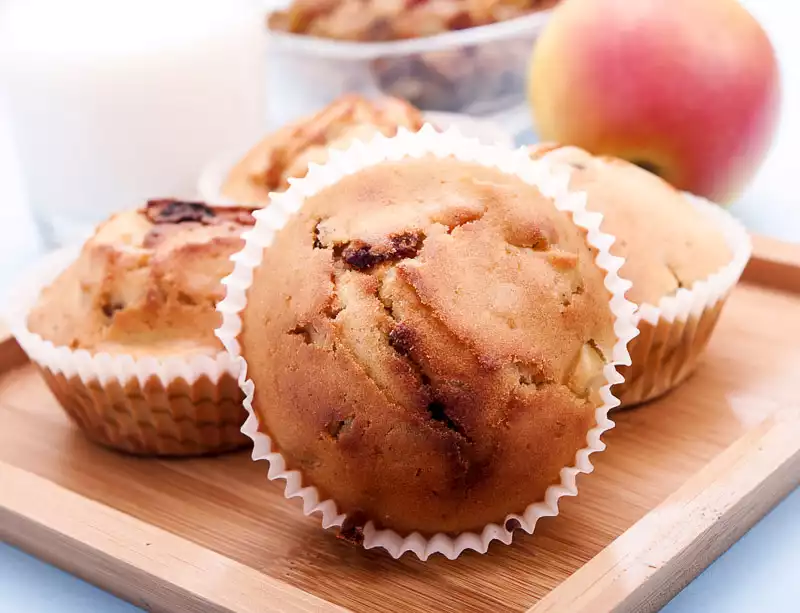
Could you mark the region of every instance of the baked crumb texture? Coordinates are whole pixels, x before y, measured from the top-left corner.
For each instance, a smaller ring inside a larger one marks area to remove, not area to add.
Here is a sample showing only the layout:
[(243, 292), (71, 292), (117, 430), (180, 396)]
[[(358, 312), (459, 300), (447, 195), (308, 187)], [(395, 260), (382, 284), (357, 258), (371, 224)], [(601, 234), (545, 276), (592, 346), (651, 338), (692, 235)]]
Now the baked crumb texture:
[(249, 441), (239, 430), (247, 414), (242, 406), (243, 395), (233, 374), (225, 373), (218, 377), (203, 374), (189, 381), (182, 375), (166, 379), (147, 375), (151, 359), (185, 360), (181, 373), (189, 372), (198, 359), (216, 357), (223, 349), (213, 333), (219, 319), (214, 307), (224, 292), (219, 280), (233, 269), (229, 257), (244, 245), (238, 235), (254, 222), (249, 208), (217, 208), (196, 202), (157, 199), (139, 210), (120, 213), (101, 225), (74, 262), (43, 291), (28, 318), (28, 329), (59, 348), (109, 354), (118, 371), (129, 376), (105, 377), (92, 372), (94, 362), (72, 353), (78, 375), (40, 364), (45, 380), (68, 414), (91, 440), (114, 449), (140, 455), (184, 456), (217, 453), (245, 446)]
[(423, 126), (422, 113), (406, 102), (395, 98), (387, 97), (372, 101), (355, 94), (349, 94), (342, 97), (312, 116), (303, 118), (284, 127), (266, 137), (232, 168), (222, 188), (222, 196), (234, 202), (265, 205), (269, 202), (269, 192), (281, 192), (288, 188), (288, 179), (305, 177), (309, 163), (324, 163), (328, 158), (327, 148), (345, 149), (357, 140), (368, 140), (379, 133), (389, 137), (395, 135), (401, 126), (415, 132)]
[(546, 489), (559, 481), (561, 468), (574, 465), (576, 452), (587, 446), (587, 433), (594, 425), (604, 367), (616, 340), (603, 271), (596, 266), (582, 231), (533, 187), (498, 170), (456, 161), (424, 158), (384, 164), (364, 169), (313, 196), (279, 233), (256, 270), (242, 317), (241, 348), (255, 387), (253, 406), (261, 426), (293, 469), (348, 515), (342, 535), (356, 540), (365, 521), (403, 533), (475, 532), (543, 498)]
[[(712, 221), (692, 204), (686, 196), (650, 172), (617, 158), (593, 156), (578, 148), (546, 143), (532, 147), (532, 156), (538, 160), (544, 157), (570, 165), (573, 173), (570, 187), (587, 192), (587, 210), (603, 213), (602, 230), (616, 237), (610, 253), (626, 258), (619, 274), (634, 283), (626, 297), (638, 305), (648, 304), (656, 308), (664, 298), (674, 296), (679, 289), (691, 290), (695, 283), (709, 278), (731, 262), (733, 255), (722, 232)], [(625, 408), (660, 396), (679, 385), (694, 371), (715, 327), (724, 304), (722, 300), (683, 321), (660, 318), (654, 323), (639, 321), (640, 334), (628, 345), (632, 366), (618, 368), (626, 381), (612, 389)]]

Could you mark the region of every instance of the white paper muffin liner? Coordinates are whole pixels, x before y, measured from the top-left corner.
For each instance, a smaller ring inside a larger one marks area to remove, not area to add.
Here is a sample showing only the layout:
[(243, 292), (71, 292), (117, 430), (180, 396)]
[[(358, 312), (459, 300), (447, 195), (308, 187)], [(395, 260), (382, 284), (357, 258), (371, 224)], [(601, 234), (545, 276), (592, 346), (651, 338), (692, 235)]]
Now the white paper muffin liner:
[[(684, 196), (722, 235), (731, 253), (731, 261), (716, 272), (686, 288), (680, 288), (672, 294), (664, 297), (656, 304), (644, 303), (637, 305), (634, 320), (641, 334), (629, 348), (633, 365), (625, 372), (626, 382), (614, 390), (622, 402), (622, 408), (635, 405), (660, 396), (677, 386), (692, 373), (717, 321), (722, 305), (740, 278), (752, 253), (751, 239), (743, 224), (722, 207), (701, 197), (685, 192)], [(546, 163), (559, 164), (570, 157), (575, 148), (558, 146), (550, 143), (542, 143), (531, 148), (535, 152), (542, 149), (540, 160)], [(564, 164), (568, 171), (572, 172), (570, 165)]]
[(543, 194), (553, 199), (557, 209), (571, 213), (574, 223), (587, 232), (587, 242), (597, 250), (596, 264), (606, 271), (605, 285), (611, 295), (610, 306), (615, 318), (614, 328), (618, 338), (610, 363), (603, 368), (607, 383), (599, 390), (603, 405), (596, 409), (596, 425), (586, 433), (586, 447), (577, 452), (574, 466), (561, 469), (561, 483), (548, 487), (543, 500), (530, 504), (522, 514), (509, 514), (501, 524), (489, 524), (480, 532), (465, 532), (456, 536), (440, 533), (428, 538), (416, 533), (404, 536), (390, 529), (378, 529), (369, 521), (363, 528), (363, 546), (368, 549), (382, 546), (394, 559), (410, 551), (423, 560), (436, 553), (453, 560), (467, 549), (485, 553), (493, 540), (511, 543), (513, 533), (505, 527), (514, 519), (524, 531), (532, 533), (539, 518), (557, 515), (559, 498), (577, 495), (576, 476), (594, 470), (589, 456), (606, 448), (600, 436), (614, 425), (608, 418), (608, 411), (619, 403), (609, 389), (622, 380), (615, 367), (630, 363), (626, 345), (637, 333), (633, 320), (634, 305), (623, 297), (631, 285), (616, 274), (625, 261), (608, 253), (614, 238), (599, 231), (602, 215), (585, 211), (585, 193), (568, 191), (569, 173), (551, 171), (547, 165), (532, 161), (524, 148), (514, 151), (500, 147), (484, 146), (452, 129), (440, 134), (427, 124), (416, 134), (403, 129), (394, 139), (378, 136), (367, 144), (358, 143), (344, 152), (334, 152), (324, 167), (312, 164), (305, 179), (291, 181), (291, 188), (282, 194), (273, 194), (270, 206), (255, 213), (256, 225), (244, 235), (245, 248), (233, 257), (236, 269), (223, 282), (227, 287), (227, 296), (218, 306), (224, 320), (217, 334), (231, 354), (241, 359), (240, 384), (245, 394), (245, 407), (250, 415), (241, 430), (254, 441), (253, 459), (269, 462), (268, 479), (285, 481), (284, 495), (288, 498), (301, 497), (305, 515), (320, 514), (323, 528), (342, 526), (345, 518), (333, 500), (320, 500), (316, 487), (303, 485), (301, 472), (287, 469), (285, 460), (273, 446), (269, 436), (261, 432), (252, 405), (255, 384), (247, 376), (247, 364), (241, 356), (237, 337), (241, 330), (241, 313), (247, 302), (246, 293), (252, 282), (253, 270), (261, 263), (264, 248), (269, 247), (276, 234), (301, 207), (305, 199), (357, 171), (383, 162), (432, 155), (438, 158), (453, 157), (463, 161), (500, 169), (538, 187)]
[[(214, 356), (200, 355), (189, 357), (176, 356), (138, 357), (122, 354), (110, 354), (105, 352), (91, 353), (85, 349), (73, 350), (64, 346), (57, 346), (28, 329), (27, 322), (28, 314), (35, 305), (43, 288), (47, 286), (78, 257), (80, 247), (73, 246), (50, 253), (25, 271), (23, 278), (6, 296), (3, 313), (11, 333), (31, 360), (43, 369), (46, 374), (72, 379), (76, 377), (87, 387), (99, 383), (100, 388), (107, 389), (117, 384), (123, 389), (135, 380), (142, 391), (154, 376), (165, 389), (182, 379), (191, 387), (201, 378), (206, 377), (212, 385), (217, 385), (225, 374), (238, 381), (238, 363), (225, 351), (221, 351)], [(143, 420), (152, 416), (143, 415)]]
[[(478, 139), (482, 144), (500, 146), (510, 149), (514, 147), (514, 140), (511, 134), (500, 125), (493, 121), (455, 113), (433, 112), (424, 112), (424, 118), (441, 130), (446, 130), (454, 126), (464, 135)], [(228, 152), (220, 155), (211, 160), (202, 171), (197, 184), (198, 195), (201, 200), (215, 205), (234, 206), (238, 203), (224, 196), (222, 188), (231, 169), (247, 152)]]

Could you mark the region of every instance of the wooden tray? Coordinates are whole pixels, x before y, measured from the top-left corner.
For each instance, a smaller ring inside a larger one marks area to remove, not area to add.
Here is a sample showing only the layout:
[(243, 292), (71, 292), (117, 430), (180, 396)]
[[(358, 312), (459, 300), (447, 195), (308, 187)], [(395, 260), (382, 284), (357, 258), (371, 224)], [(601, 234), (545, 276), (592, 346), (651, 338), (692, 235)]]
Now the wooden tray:
[(800, 376), (800, 248), (757, 238), (755, 258), (729, 301), (701, 368), (684, 386), (660, 401), (616, 415), (617, 428), (605, 435), (610, 449), (596, 457), (596, 474), (581, 478), (579, 498), (562, 500), (560, 517), (541, 521), (534, 536), (519, 535), (511, 547), (494, 544), (486, 556), (469, 552), (453, 563), (438, 556), (424, 564), (408, 555), (396, 562), (380, 550), (367, 552), (339, 541), (283, 498), (281, 487), (267, 482), (265, 465), (252, 463), (246, 453), (211, 459), (176, 461), (143, 460), (118, 455), (90, 445), (68, 421), (13, 341), (0, 343), (0, 537), (151, 611), (329, 611), (341, 607), (357, 611), (553, 611), (584, 612), (656, 610), (800, 482), (800, 401), (796, 392)]

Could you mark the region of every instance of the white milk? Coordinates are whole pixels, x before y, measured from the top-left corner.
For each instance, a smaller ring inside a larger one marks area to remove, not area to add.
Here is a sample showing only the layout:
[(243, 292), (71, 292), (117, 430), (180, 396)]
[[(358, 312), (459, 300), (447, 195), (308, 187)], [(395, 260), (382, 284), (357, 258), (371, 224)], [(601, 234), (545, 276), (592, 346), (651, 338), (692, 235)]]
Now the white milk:
[(50, 245), (71, 242), (87, 234), (94, 224), (116, 210), (138, 205), (148, 198), (169, 196), (192, 197), (201, 165), (220, 151), (241, 150), (262, 136), (266, 121), (263, 12), (253, 0), (6, 0), (0, 4), (0, 66), (4, 79), (11, 125), (21, 163), (26, 194), (45, 237)]

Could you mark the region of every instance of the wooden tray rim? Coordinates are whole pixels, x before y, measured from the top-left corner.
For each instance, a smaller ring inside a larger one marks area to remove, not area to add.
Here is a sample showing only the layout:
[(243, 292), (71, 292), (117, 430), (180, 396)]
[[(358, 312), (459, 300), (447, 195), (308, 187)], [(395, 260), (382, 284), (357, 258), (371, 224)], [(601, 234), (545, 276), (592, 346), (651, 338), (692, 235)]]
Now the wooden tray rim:
[[(273, 608), (288, 612), (339, 611), (347, 610), (174, 534), (0, 460), (0, 538), (148, 610), (175, 610), (247, 613)], [(661, 607), (752, 526), (768, 510), (800, 484), (800, 446), (794, 433), (800, 431), (800, 405), (781, 408), (745, 433), (577, 571), (526, 612), (541, 613), (568, 610), (575, 613), (654, 611)], [(800, 246), (755, 235), (753, 257), (742, 278), (745, 282), (800, 294)], [(25, 362), (25, 356), (0, 325), (0, 366), (8, 370)], [(89, 525), (80, 519), (91, 516), (101, 521)], [(214, 573), (202, 572), (213, 567)]]

